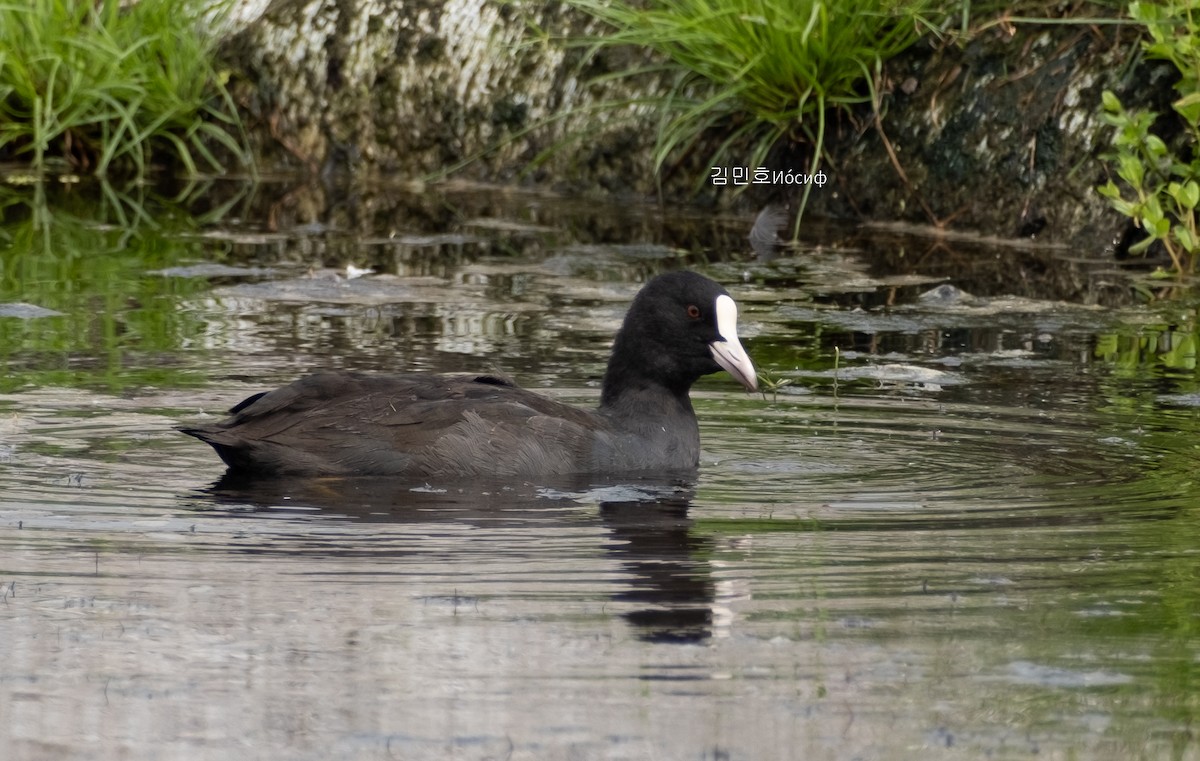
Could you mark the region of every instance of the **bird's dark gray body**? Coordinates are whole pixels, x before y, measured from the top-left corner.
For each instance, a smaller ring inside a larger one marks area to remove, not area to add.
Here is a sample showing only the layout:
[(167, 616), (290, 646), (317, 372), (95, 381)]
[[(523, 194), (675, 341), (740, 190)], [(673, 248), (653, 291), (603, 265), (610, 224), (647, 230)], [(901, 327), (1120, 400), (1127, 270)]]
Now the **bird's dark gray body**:
[(343, 372), (318, 373), (271, 392), (255, 395), (234, 406), (228, 419), (212, 425), (184, 427), (180, 430), (213, 446), (235, 476), (380, 475), (429, 479), (679, 471), (697, 467), (700, 449), (699, 430), (687, 391), (699, 376), (725, 368), (749, 388), (755, 387), (754, 371), (736, 336), (736, 305), (720, 285), (694, 273), (680, 272), (659, 276), (645, 286), (635, 300), (614, 343), (598, 410), (583, 410), (521, 388), (506, 379), (487, 375), (442, 376), (426, 374), (373, 375)]
[(329, 372), (309, 376), (282, 388), (249, 399), (234, 408), (232, 417), (218, 424), (180, 429), (210, 444), (234, 471), (253, 470), (265, 475), (404, 475), (418, 478), (454, 476), (468, 477), (676, 470), (696, 467), (699, 454), (699, 433), (691, 406), (651, 398), (618, 412), (581, 410), (491, 376), (381, 375)]

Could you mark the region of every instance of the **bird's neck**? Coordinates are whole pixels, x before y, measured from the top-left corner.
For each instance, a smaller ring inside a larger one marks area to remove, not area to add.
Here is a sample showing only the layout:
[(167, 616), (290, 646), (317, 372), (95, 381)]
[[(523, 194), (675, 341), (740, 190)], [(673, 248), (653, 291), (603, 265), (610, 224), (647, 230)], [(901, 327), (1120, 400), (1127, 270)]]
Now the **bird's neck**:
[(675, 393), (660, 384), (632, 384), (627, 382), (617, 389), (606, 384), (601, 393), (600, 410), (631, 415), (644, 414), (658, 415), (682, 412), (690, 415), (694, 414), (690, 399), (686, 390), (681, 393)]
[(679, 381), (675, 383), (665, 383), (661, 379), (639, 371), (639, 365), (619, 364), (619, 356), (614, 354), (604, 378), (599, 406), (601, 411), (623, 417), (678, 415), (695, 416), (688, 393), (690, 383)]
[(680, 407), (691, 413), (691, 407), (688, 392), (695, 378), (687, 377), (669, 358), (663, 348), (636, 335), (630, 337), (628, 324), (617, 334), (602, 385), (600, 408), (613, 410), (642, 408), (648, 405), (663, 410)]

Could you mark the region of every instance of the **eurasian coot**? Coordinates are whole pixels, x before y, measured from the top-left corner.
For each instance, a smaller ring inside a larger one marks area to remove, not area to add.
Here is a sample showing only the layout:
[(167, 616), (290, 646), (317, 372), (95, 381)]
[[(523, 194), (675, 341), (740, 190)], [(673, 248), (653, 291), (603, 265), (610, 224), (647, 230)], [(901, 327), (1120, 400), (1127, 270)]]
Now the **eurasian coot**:
[(308, 376), (280, 389), (251, 396), (233, 408), (228, 419), (209, 426), (180, 427), (181, 431), (211, 445), (236, 476), (339, 475), (380, 475), (419, 478), (657, 472), (696, 468), (699, 456), (699, 431), (688, 393), (698, 377), (724, 369), (750, 390), (757, 388), (755, 369), (737, 338), (737, 306), (726, 290), (709, 278), (681, 270), (655, 277), (638, 292), (616, 337), (603, 382), (599, 409), (582, 410), (520, 388), (506, 379), (485, 375), (447, 376), (424, 374), (373, 375), (347, 372), (325, 372)]

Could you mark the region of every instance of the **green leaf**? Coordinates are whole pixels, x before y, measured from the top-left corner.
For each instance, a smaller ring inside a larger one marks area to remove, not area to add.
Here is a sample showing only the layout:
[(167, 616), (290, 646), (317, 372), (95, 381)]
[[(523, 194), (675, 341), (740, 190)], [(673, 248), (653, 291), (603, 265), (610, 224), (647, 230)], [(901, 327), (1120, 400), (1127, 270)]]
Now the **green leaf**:
[(1180, 114), (1187, 122), (1190, 126), (1196, 126), (1200, 125), (1200, 92), (1193, 91), (1187, 94), (1173, 102), (1172, 106), (1176, 112)]
[(1108, 89), (1102, 92), (1102, 103), (1105, 110), (1112, 113), (1119, 113), (1123, 110), (1120, 101), (1114, 93)]
[(1123, 215), (1132, 218), (1137, 218), (1141, 212), (1140, 204), (1126, 201), (1122, 199), (1114, 199), (1110, 202), (1114, 209)]
[(1177, 205), (1182, 206), (1181, 196), (1183, 193), (1183, 187), (1180, 183), (1172, 181), (1167, 185), (1166, 190), (1167, 195), (1176, 202)]
[(1130, 246), (1128, 250), (1129, 254), (1143, 254), (1157, 239), (1151, 235)]
[(1143, 207), (1143, 214), (1142, 221), (1147, 232), (1154, 233), (1158, 224), (1164, 220), (1164, 214), (1160, 203), (1157, 197), (1152, 194), (1146, 197)]
[(1200, 202), (1200, 184), (1195, 180), (1189, 180), (1184, 184), (1182, 196), (1183, 198), (1183, 206), (1189, 210), (1195, 209)]
[(1148, 58), (1163, 60), (1173, 60), (1174, 49), (1172, 45), (1165, 41), (1165, 37), (1157, 27), (1147, 27), (1155, 42), (1144, 44), (1144, 50)]
[(1197, 247), (1197, 243), (1195, 237), (1188, 228), (1182, 225), (1175, 225), (1172, 229), (1172, 233), (1175, 238), (1188, 253), (1195, 253)]
[(1128, 10), (1130, 17), (1142, 24), (1151, 25), (1157, 22), (1161, 16), (1161, 9), (1154, 3), (1131, 2)]
[(1176, 182), (1171, 182), (1167, 187), (1167, 192), (1182, 211), (1192, 211), (1200, 200), (1200, 186), (1197, 185), (1196, 181), (1193, 180), (1183, 184)]
[(1097, 186), (1096, 188), (1096, 192), (1105, 197), (1111, 199), (1120, 199), (1120, 190), (1112, 180), (1109, 180), (1105, 185)]
[(1141, 161), (1138, 157), (1125, 153), (1118, 155), (1118, 166), (1117, 171), (1119, 176), (1135, 188), (1140, 188), (1143, 183), (1145, 169)]

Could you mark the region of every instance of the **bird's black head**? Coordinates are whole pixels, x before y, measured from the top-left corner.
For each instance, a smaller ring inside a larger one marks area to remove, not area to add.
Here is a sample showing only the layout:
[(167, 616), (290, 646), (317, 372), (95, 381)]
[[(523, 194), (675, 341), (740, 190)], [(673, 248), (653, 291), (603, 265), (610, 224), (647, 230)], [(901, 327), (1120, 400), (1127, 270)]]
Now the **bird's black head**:
[(698, 377), (724, 369), (751, 391), (757, 387), (755, 370), (739, 341), (737, 333), (737, 306), (727, 291), (717, 283), (696, 273), (680, 271), (657, 276), (647, 283), (636, 296), (617, 335), (604, 381), (601, 406), (613, 405), (624, 391), (660, 386), (677, 396), (685, 395)]

